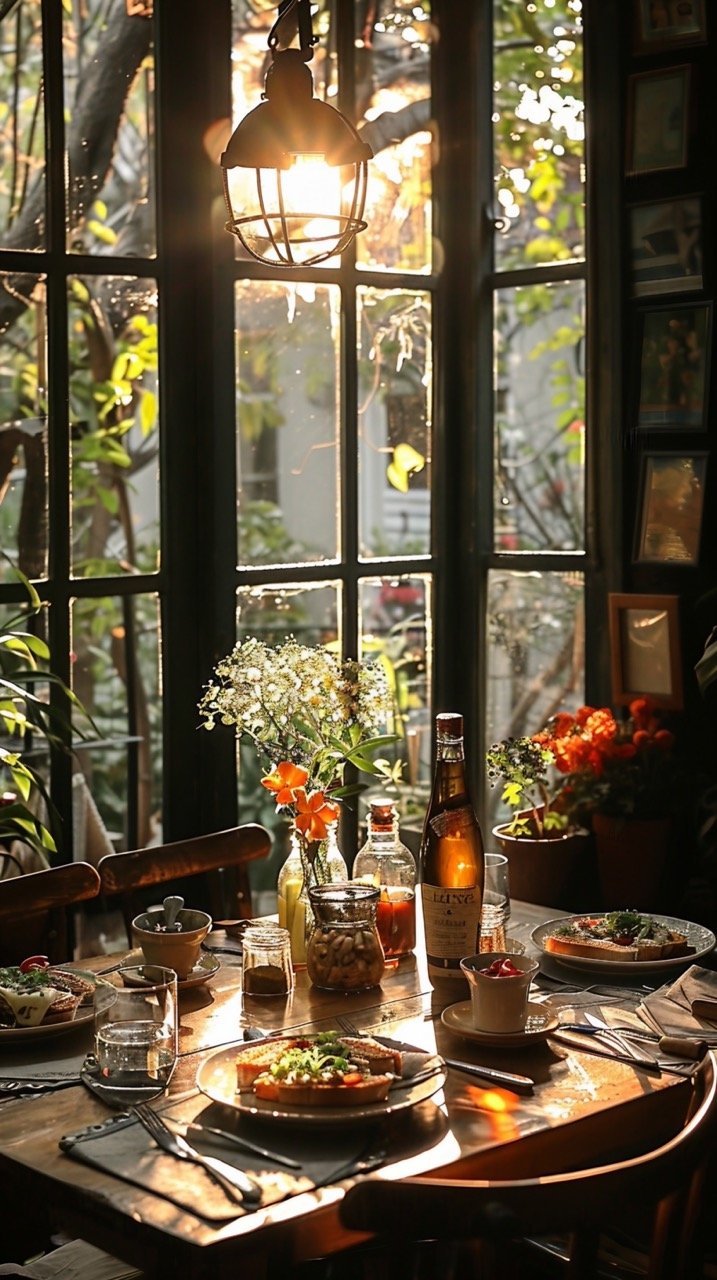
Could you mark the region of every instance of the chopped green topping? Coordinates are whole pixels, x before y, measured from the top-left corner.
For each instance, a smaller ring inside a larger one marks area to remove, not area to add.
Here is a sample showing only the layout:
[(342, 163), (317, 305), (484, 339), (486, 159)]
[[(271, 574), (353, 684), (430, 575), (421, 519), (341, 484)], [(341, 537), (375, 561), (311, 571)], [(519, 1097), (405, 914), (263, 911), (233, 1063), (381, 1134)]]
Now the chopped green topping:
[(47, 969), (34, 969), (24, 973), (17, 966), (0, 967), (0, 987), (4, 987), (21, 992), (32, 992), (53, 987), (52, 977), (48, 973)]

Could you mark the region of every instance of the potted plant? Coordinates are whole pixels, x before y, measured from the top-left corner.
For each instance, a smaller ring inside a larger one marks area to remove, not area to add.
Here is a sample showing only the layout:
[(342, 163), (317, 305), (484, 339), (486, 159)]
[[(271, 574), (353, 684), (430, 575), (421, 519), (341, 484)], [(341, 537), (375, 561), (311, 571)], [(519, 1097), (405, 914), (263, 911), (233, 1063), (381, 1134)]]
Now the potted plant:
[(599, 883), (603, 906), (607, 909), (630, 908), (649, 910), (658, 908), (674, 820), (683, 805), (688, 787), (685, 771), (676, 752), (674, 734), (663, 725), (654, 700), (645, 696), (631, 701), (626, 718), (618, 721), (609, 708), (582, 707), (574, 716), (562, 714), (537, 737), (551, 751), (563, 781), (561, 795), (569, 801), (572, 811), (586, 814), (595, 839)]
[(492, 786), (502, 782), (501, 800), (515, 811), (511, 819), (494, 827), (492, 833), (495, 842), (509, 858), (511, 895), (518, 899), (569, 910), (590, 909), (589, 886), (592, 868), (590, 832), (582, 825), (571, 794), (556, 769), (556, 760), (549, 742), (537, 734), (531, 737), (508, 738), (492, 745), (486, 756), (488, 777)]

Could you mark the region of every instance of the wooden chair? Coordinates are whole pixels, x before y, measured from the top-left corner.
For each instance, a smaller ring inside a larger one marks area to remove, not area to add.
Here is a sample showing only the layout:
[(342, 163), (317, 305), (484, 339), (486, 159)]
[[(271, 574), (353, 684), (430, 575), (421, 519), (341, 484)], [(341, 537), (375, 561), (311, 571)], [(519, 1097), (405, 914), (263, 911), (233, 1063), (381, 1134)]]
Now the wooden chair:
[(229, 829), (179, 841), (132, 851), (109, 854), (100, 859), (98, 865), (102, 894), (119, 897), (128, 939), (131, 943), (131, 920), (146, 907), (144, 890), (173, 881), (205, 874), (208, 896), (207, 909), (215, 920), (226, 918), (252, 918), (251, 891), (247, 863), (268, 856), (272, 843), (270, 833), (259, 824), (247, 823)]
[[(422, 1241), (442, 1259), (436, 1274), (444, 1279), (469, 1276), (477, 1280), (522, 1280), (531, 1275), (559, 1275), (575, 1280), (629, 1274), (615, 1266), (601, 1270), (601, 1249), (616, 1223), (633, 1230), (639, 1222), (645, 1228), (640, 1251), (642, 1269), (628, 1273), (654, 1280), (698, 1280), (702, 1276), (700, 1211), (711, 1209), (704, 1188), (717, 1133), (717, 1058), (712, 1050), (695, 1073), (689, 1113), (681, 1130), (660, 1145), (606, 1165), (508, 1181), (475, 1181), (429, 1177), (387, 1181), (375, 1176), (361, 1180), (348, 1190), (339, 1210), (344, 1227), (377, 1234), (378, 1252), (371, 1269), (372, 1280), (428, 1274), (417, 1261)], [(559, 1238), (551, 1257), (546, 1248), (546, 1239), (555, 1234)], [(380, 1245), (385, 1244), (387, 1257), (381, 1258)]]
[(70, 909), (82, 902), (97, 897), (100, 890), (100, 878), (96, 869), (86, 862), (74, 862), (21, 875), (0, 881), (0, 964), (17, 964), (32, 954), (46, 954), (54, 964), (71, 960), (71, 932), (69, 926)]

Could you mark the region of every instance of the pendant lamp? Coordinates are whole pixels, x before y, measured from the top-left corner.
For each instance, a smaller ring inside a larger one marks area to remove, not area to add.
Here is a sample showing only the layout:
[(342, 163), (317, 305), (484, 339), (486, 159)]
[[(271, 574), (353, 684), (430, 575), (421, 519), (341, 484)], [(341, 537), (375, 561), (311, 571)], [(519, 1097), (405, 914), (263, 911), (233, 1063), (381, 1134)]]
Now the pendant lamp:
[[(367, 163), (373, 152), (342, 113), (313, 95), (313, 77), (307, 65), (318, 39), (312, 34), (310, 0), (283, 0), (267, 42), (273, 58), (265, 79), (263, 99), (238, 125), (221, 157), (225, 199), (229, 215), (225, 230), (236, 235), (249, 255), (263, 263), (290, 268), (311, 266), (343, 252), (367, 225), (363, 219), (367, 181)], [(277, 49), (280, 27), (292, 12), (296, 14), (300, 48)]]

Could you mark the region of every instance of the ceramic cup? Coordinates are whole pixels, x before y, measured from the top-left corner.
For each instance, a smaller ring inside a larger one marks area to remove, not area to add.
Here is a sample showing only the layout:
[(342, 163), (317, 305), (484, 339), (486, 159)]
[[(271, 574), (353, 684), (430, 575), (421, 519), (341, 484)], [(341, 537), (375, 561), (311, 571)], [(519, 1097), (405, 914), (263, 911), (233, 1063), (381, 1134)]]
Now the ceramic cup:
[(140, 946), (147, 963), (165, 966), (174, 970), (180, 981), (188, 977), (199, 959), (202, 943), (212, 927), (212, 917), (203, 911), (184, 908), (177, 914), (177, 920), (182, 926), (181, 932), (163, 932), (155, 927), (164, 921), (164, 910), (160, 907), (136, 916), (132, 922), (132, 934), (135, 945)]
[[(532, 979), (538, 970), (538, 962), (528, 956), (514, 952), (498, 952), (482, 953), (461, 959), (460, 967), (470, 986), (472, 1023), (476, 1030), (489, 1032), (506, 1033), (520, 1031), (524, 1028), (527, 1020), (529, 990)], [(520, 973), (512, 976), (493, 976), (487, 972), (493, 963), (507, 958)]]

